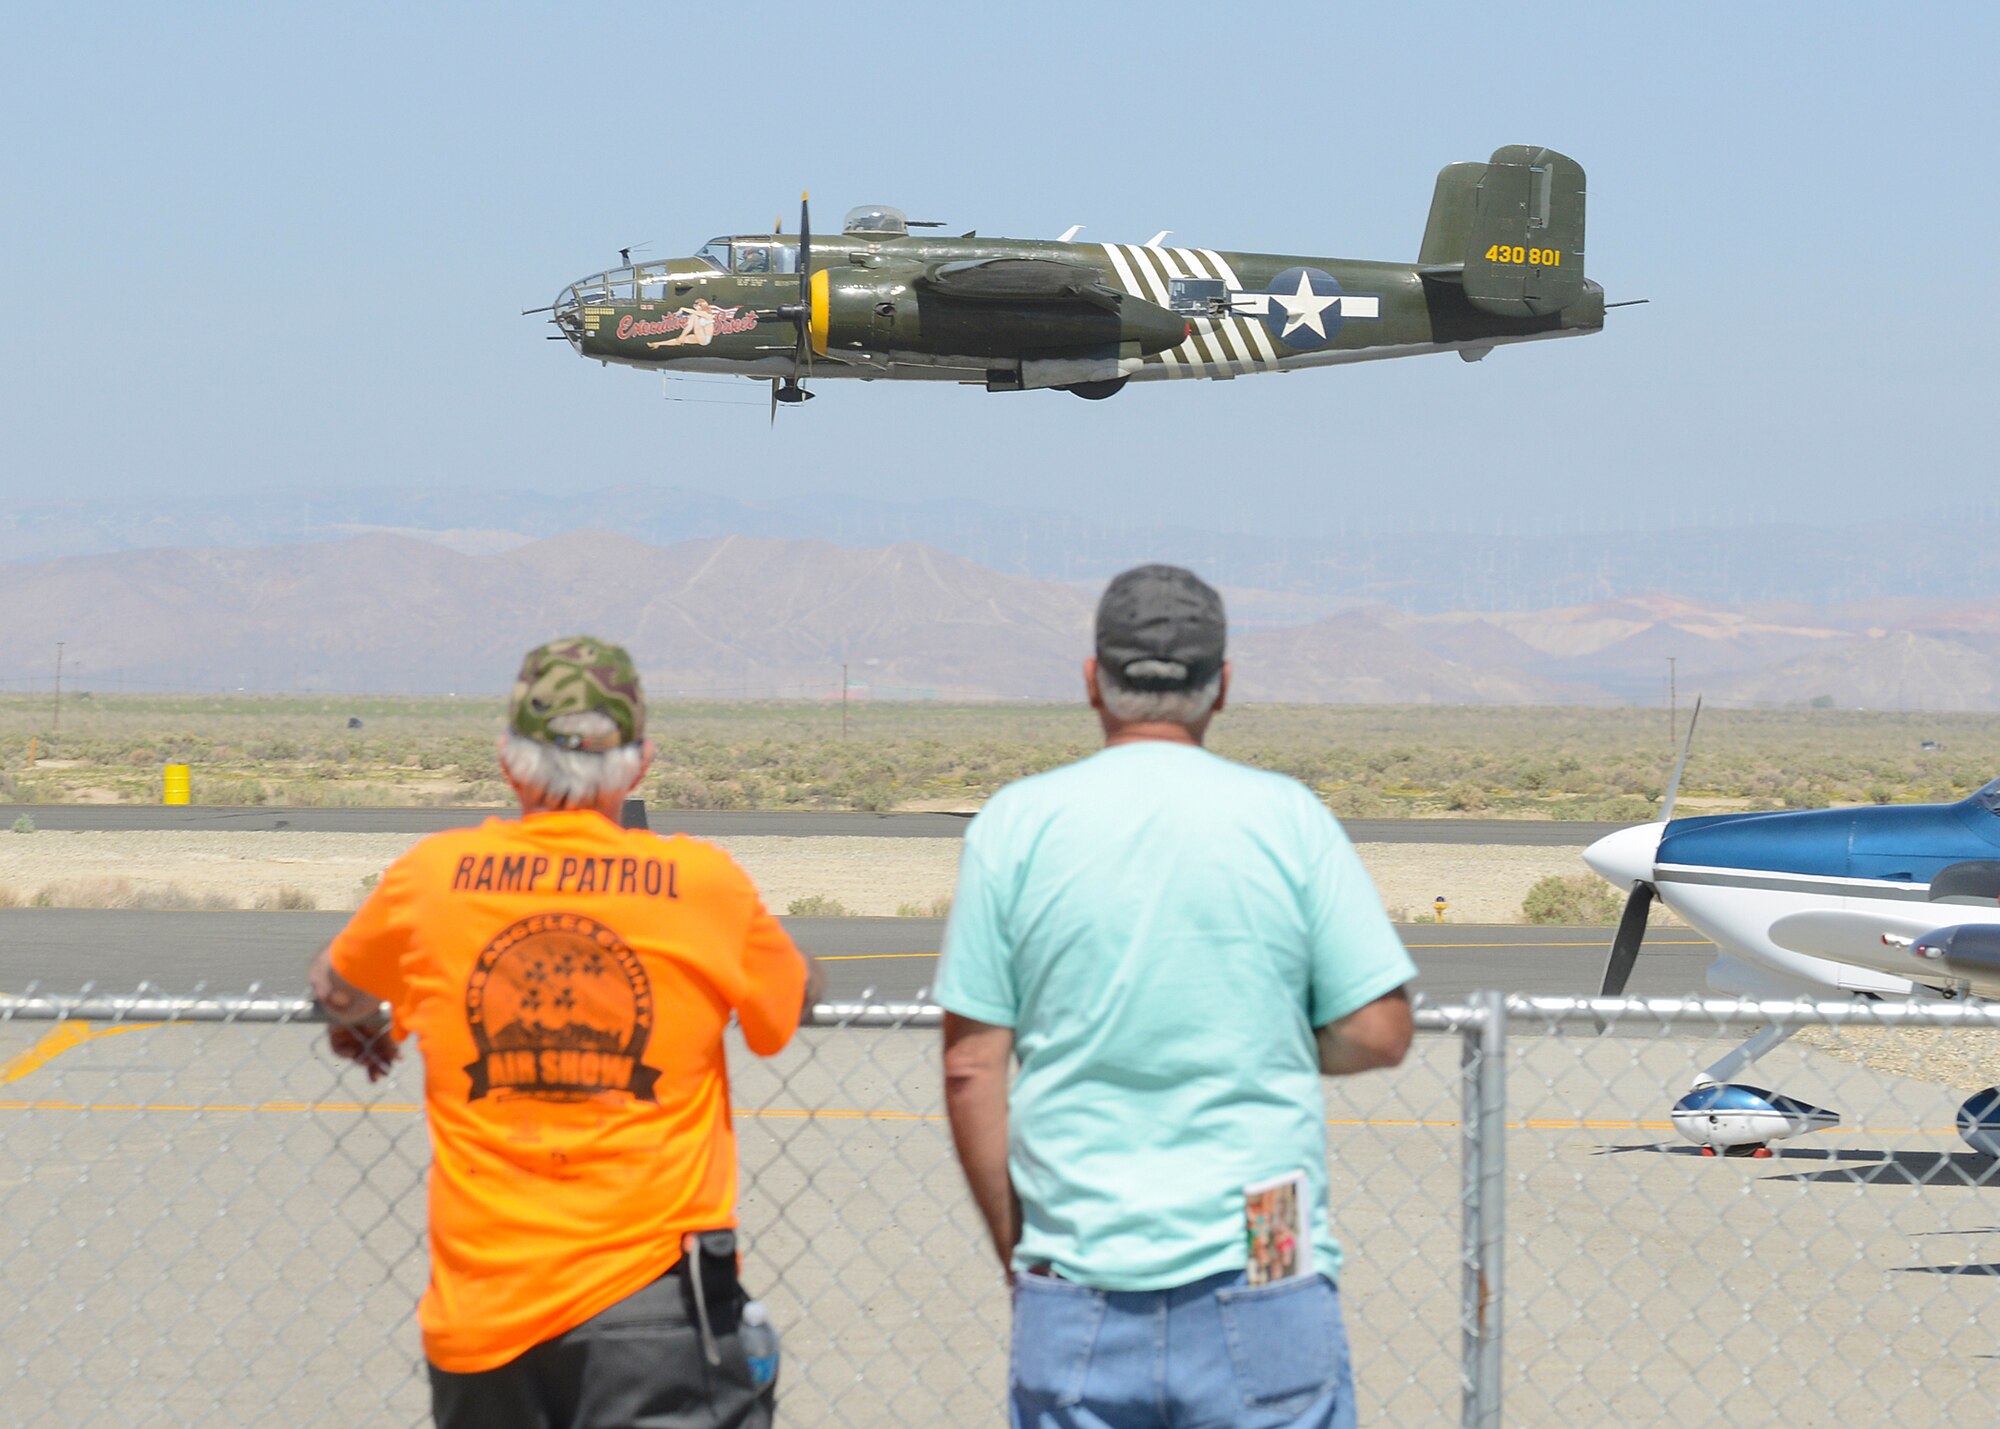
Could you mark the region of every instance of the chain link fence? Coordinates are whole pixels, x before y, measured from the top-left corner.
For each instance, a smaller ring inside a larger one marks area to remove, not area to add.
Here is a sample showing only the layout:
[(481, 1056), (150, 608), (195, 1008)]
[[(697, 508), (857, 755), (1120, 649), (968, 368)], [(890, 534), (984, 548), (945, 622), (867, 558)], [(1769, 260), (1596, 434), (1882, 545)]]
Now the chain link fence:
[[(1960, 1139), (1960, 1104), (2000, 1078), (2000, 1006), (1959, 1002), (1783, 1004), (1696, 1000), (1611, 1001), (1510, 998), (1506, 1005), (1504, 1392), (1508, 1423), (1963, 1425), (1992, 1422), (2000, 1395), (2000, 1334), (1992, 1311), (2000, 1277), (2000, 1166)], [(1749, 1066), (1728, 1068), (1730, 1053), (1760, 1030), (1764, 1042), (1789, 1037)], [(1688, 1094), (1705, 1069), (1757, 1096)], [(1816, 1126), (1762, 1144), (1765, 1132)], [(1734, 1150), (1695, 1142), (1749, 1138)]]
[[(1349, 1256), (1342, 1283), (1364, 1423), (1502, 1423), (1573, 1423), (1985, 1422), (2000, 1373), (2000, 1352), (1977, 1326), (2000, 1275), (1995, 1164), (1956, 1139), (1952, 1108), (2000, 1060), (2000, 1013), (1981, 1006), (1526, 1000), (1486, 994), (1463, 1006), (1419, 1009), (1420, 1039), (1401, 1070), (1327, 1082), (1333, 1217)], [(0, 1254), (13, 1294), (0, 1303), (0, 1421), (22, 1424), (427, 1424), (428, 1398), (412, 1312), (427, 1277), (423, 1184), (429, 1153), (413, 1060), (376, 1085), (330, 1056), (308, 1005), (292, 999), (141, 996), (0, 998)], [(784, 1054), (765, 1062), (732, 1047), (747, 1285), (770, 1304), (785, 1341), (781, 1419), (806, 1426), (999, 1423), (1006, 1375), (1007, 1295), (954, 1162), (941, 1102), (934, 1007), (846, 1004), (824, 1007)], [(1776, 1143), (1769, 1158), (1707, 1157), (1674, 1131), (1667, 1109), (1698, 1070), (1758, 1025), (1804, 1028), (1757, 1064), (1757, 1081), (1843, 1115), (1839, 1129)]]

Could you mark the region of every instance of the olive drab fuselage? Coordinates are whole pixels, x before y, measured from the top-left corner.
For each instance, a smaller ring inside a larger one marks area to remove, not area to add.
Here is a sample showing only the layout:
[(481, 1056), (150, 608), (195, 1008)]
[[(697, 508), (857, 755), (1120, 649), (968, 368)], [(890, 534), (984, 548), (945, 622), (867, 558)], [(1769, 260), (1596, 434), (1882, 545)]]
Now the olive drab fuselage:
[(1442, 172), (1418, 263), (1400, 263), (1164, 246), (913, 234), (900, 212), (878, 207), (854, 210), (841, 233), (813, 236), (802, 290), (796, 236), (764, 234), (715, 239), (695, 257), (629, 265), (569, 284), (551, 308), (559, 332), (585, 358), (666, 372), (721, 373), (773, 380), (793, 375), (801, 323), (809, 341), (810, 377), (950, 381), (1001, 391), (1056, 387), (1104, 397), (1130, 381), (1214, 379), (1445, 351), (1476, 361), (1497, 346), (1601, 331), (1605, 307), (1602, 289), (1583, 277), (1583, 170), (1554, 152), (1517, 146), (1497, 152), (1490, 164), (1454, 164)]

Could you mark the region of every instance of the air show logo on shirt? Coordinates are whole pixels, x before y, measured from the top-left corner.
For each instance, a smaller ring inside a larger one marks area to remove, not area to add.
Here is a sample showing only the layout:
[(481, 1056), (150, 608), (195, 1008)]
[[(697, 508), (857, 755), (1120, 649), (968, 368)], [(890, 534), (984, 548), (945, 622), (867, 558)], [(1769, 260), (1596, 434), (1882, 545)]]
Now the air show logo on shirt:
[(1260, 316), (1273, 337), (1295, 350), (1315, 350), (1334, 340), (1346, 319), (1380, 319), (1380, 294), (1347, 294), (1332, 275), (1318, 268), (1293, 267), (1281, 271), (1263, 292), (1238, 292), (1231, 294), (1231, 311), (1238, 316)]
[(512, 923), (483, 948), (466, 987), (466, 1013), (478, 1058), (465, 1069), (471, 1079), (469, 1101), (500, 1094), (573, 1102), (608, 1092), (625, 1092), (642, 1101), (657, 1102), (653, 1088), (659, 1074), (641, 1061), (654, 1024), (655, 1008), (650, 982), (638, 957), (614, 930), (592, 918), (573, 913), (539, 913)]

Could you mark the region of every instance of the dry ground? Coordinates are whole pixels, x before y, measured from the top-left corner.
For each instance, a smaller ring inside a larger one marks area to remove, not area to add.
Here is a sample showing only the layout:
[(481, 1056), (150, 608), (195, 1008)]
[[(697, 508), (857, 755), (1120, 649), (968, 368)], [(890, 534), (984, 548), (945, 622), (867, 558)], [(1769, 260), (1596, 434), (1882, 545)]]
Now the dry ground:
[[(502, 707), (496, 698), (95, 694), (65, 698), (58, 737), (50, 699), (0, 694), (0, 803), (157, 802), (165, 763), (191, 765), (195, 803), (234, 805), (502, 805), (509, 799), (494, 754)], [(1212, 733), (1217, 753), (1299, 777), (1343, 817), (1478, 816), (1638, 821), (1654, 815), (1684, 730), (1664, 710), (1233, 705)], [(729, 703), (657, 700), (651, 715), (660, 754), (643, 792), (654, 808), (867, 809), (974, 807), (1008, 781), (1074, 759), (1099, 745), (1097, 726), (1082, 704), (884, 702), (849, 712), (819, 701)], [(1687, 810), (1721, 811), (1953, 799), (1979, 786), (2000, 766), (2000, 715), (1802, 710), (1716, 710), (1703, 716), (1682, 789)]]
[[(291, 901), (323, 909), (353, 909), (365, 893), (364, 883), (415, 841), (410, 835), (282, 832), (0, 832), (0, 900), (61, 906), (276, 906), (287, 889), (305, 896)], [(772, 908), (782, 911), (798, 897), (830, 897), (857, 915), (894, 915), (904, 903), (925, 906), (952, 893), (960, 847), (957, 840), (853, 837), (749, 837), (719, 840), (757, 880)], [(1405, 921), (1428, 918), (1433, 898), (1446, 896), (1453, 922), (1520, 922), (1522, 897), (1536, 880), (1551, 873), (1568, 875), (1583, 871), (1576, 849), (1530, 846), (1364, 844), (1362, 854), (1393, 916)]]

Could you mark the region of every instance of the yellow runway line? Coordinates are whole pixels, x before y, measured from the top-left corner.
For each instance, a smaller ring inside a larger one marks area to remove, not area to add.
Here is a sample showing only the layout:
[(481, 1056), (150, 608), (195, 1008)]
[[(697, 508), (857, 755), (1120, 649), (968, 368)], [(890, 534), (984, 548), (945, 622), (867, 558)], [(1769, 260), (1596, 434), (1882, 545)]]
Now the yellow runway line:
[[(0, 1113), (26, 1111), (273, 1114), (326, 1113), (416, 1115), (424, 1110), (420, 1104), (400, 1102), (390, 1103), (270, 1101), (255, 1103), (113, 1103), (46, 1100), (0, 1100)], [(948, 1118), (942, 1113), (919, 1113), (880, 1109), (832, 1108), (738, 1108), (731, 1112), (737, 1120), (793, 1120), (942, 1122)], [(1534, 1119), (1505, 1123), (1513, 1131), (1671, 1131), (1671, 1122), (1630, 1118)], [(1335, 1128), (1411, 1129), (1462, 1129), (1463, 1122), (1450, 1119), (1385, 1118), (1328, 1119), (1325, 1125)], [(1843, 1126), (1834, 1130), (1834, 1135), (1887, 1136), (1917, 1135), (1957, 1137), (1955, 1127), (1868, 1128)]]
[(763, 1120), (879, 1120), (902, 1121), (945, 1121), (945, 1115), (874, 1110), (844, 1109), (739, 1109), (732, 1111), (736, 1119)]
[(815, 955), (814, 962), (937, 958), (941, 954), (934, 952), (921, 953), (840, 955)]
[[(1473, 949), (1512, 948), (1535, 949), (1557, 947), (1571, 947), (1604, 950), (1608, 945), (1603, 941), (1532, 942), (1425, 942), (1414, 941), (1404, 943), (1412, 952), (1433, 949)], [(1713, 940), (1702, 939), (1680, 940), (1648, 939), (1645, 945), (1649, 947), (1677, 946), (1694, 947), (1714, 947)]]
[[(1434, 949), (1553, 948), (1583, 948), (1601, 950), (1608, 945), (1599, 941), (1564, 941), (1560, 942), (1413, 942), (1405, 945), (1415, 951)], [(919, 953), (838, 955), (815, 955), (815, 962), (936, 958), (937, 952)], [(1647, 941), (1647, 947), (1714, 947), (1712, 940), (1700, 939), (1675, 940), (1654, 938)]]
[(412, 1103), (382, 1103), (270, 1101), (258, 1103), (185, 1103), (136, 1102), (132, 1103), (76, 1102), (52, 1100), (0, 1100), (0, 1111), (43, 1111), (172, 1113), (235, 1113), (239, 1114), (316, 1112), (333, 1113), (379, 1112), (405, 1114), (421, 1113), (422, 1106)]
[(26, 1078), (63, 1053), (84, 1043), (125, 1032), (151, 1029), (163, 1025), (159, 1023), (92, 1024), (73, 1021), (59, 1023), (27, 1050), (0, 1064), (0, 1086)]

